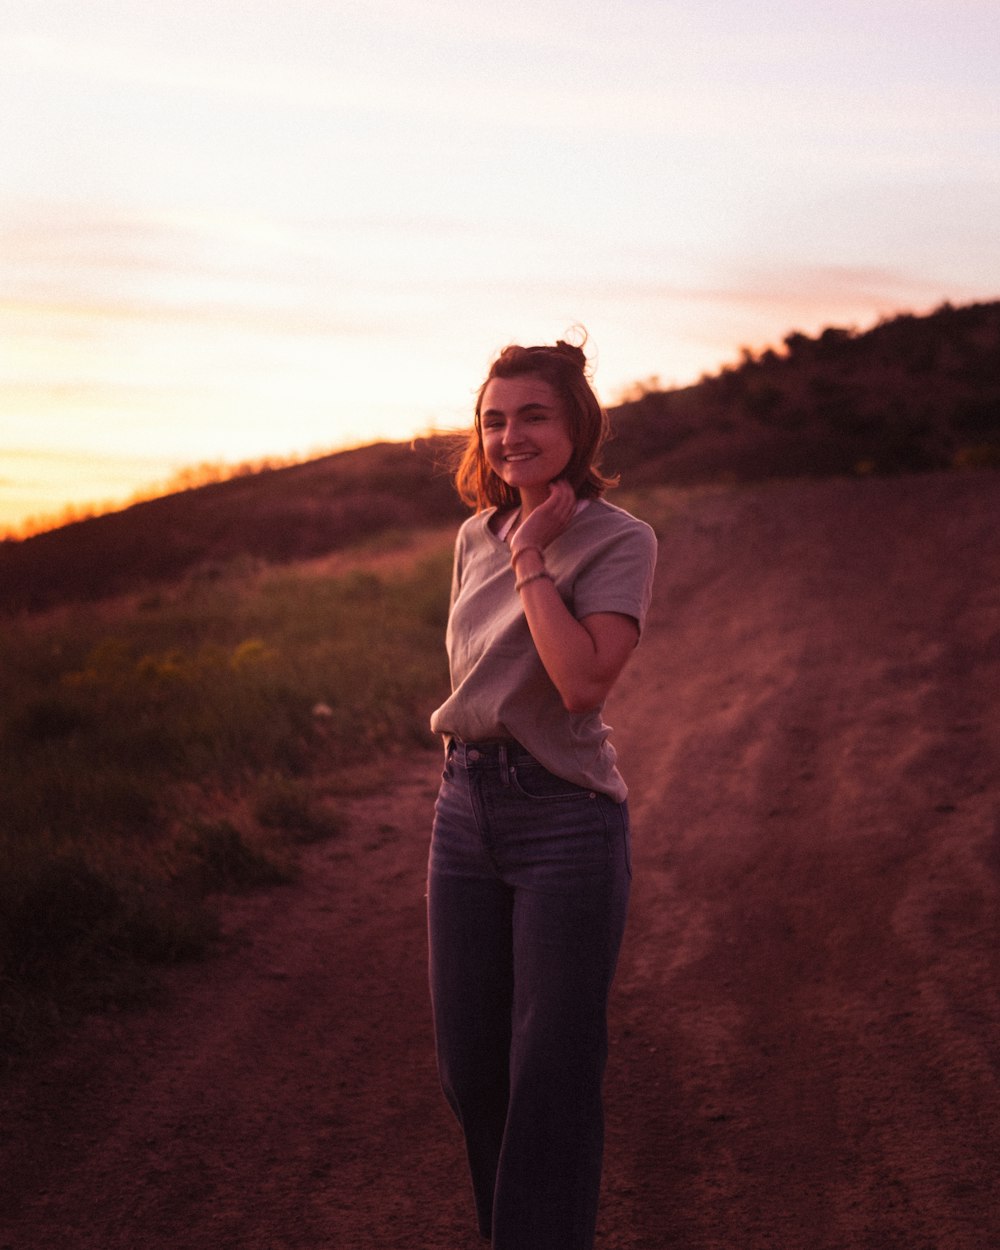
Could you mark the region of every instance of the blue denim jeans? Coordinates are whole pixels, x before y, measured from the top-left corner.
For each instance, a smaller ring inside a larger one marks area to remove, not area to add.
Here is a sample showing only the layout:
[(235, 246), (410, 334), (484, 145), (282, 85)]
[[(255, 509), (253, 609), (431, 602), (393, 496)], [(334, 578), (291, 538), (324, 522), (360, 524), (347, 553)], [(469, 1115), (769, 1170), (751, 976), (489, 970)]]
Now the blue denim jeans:
[(600, 1184), (604, 1130), (601, 1086), (607, 1054), (606, 1004), (624, 929), (631, 875), (627, 805), (555, 777), (516, 743), (453, 743), (449, 745), (433, 826), (428, 879), (430, 978), (439, 1073), (444, 1093), (464, 1132), (480, 1231), (496, 1250), (591, 1250)]

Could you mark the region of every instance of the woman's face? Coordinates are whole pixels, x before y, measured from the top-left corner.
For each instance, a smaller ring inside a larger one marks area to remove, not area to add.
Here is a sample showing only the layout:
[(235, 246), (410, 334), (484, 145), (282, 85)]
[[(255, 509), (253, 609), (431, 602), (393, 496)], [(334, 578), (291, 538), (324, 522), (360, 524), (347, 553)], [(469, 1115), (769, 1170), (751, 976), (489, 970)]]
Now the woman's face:
[(507, 378), (494, 378), (485, 386), (480, 409), (480, 423), (484, 454), (491, 469), (511, 488), (520, 492), (525, 502), (539, 503), (547, 496), (549, 484), (565, 470), (574, 450), (564, 403), (549, 383), (531, 374)]

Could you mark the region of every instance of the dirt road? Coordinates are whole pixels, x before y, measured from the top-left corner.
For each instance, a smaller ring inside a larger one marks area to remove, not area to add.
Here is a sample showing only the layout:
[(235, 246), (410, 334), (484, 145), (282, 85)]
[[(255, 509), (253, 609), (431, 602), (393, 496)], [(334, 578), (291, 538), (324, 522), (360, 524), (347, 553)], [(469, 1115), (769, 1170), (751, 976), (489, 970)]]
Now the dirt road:
[[(1000, 1243), (1000, 569), (1000, 477), (982, 475), (790, 484), (677, 495), (661, 529), (661, 572), (649, 631), (609, 710), (632, 793), (635, 880), (631, 918), (614, 998), (606, 1184), (597, 1245), (604, 1250), (985, 1250)], [(166, 1002), (147, 1014), (90, 1021), (51, 1056), (14, 1074), (2, 1091), (0, 1246), (19, 1250), (472, 1250), (471, 1212), (459, 1140), (436, 1088), (424, 975), (424, 859), (439, 758), (431, 752), (402, 768), (391, 794), (353, 800), (349, 835), (311, 850), (301, 884), (227, 903), (224, 950), (209, 964), (172, 973)]]

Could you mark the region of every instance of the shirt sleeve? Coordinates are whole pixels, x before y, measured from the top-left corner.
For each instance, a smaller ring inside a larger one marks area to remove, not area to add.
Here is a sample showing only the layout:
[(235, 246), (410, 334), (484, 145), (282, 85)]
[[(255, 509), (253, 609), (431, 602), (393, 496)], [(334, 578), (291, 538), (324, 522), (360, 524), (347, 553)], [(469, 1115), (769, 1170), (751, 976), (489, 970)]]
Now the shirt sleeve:
[(578, 620), (595, 613), (618, 613), (635, 618), (641, 632), (644, 626), (652, 594), (652, 586), (657, 554), (657, 542), (653, 530), (643, 522), (635, 520), (633, 524), (603, 543), (592, 559), (580, 571), (573, 585), (572, 611)]

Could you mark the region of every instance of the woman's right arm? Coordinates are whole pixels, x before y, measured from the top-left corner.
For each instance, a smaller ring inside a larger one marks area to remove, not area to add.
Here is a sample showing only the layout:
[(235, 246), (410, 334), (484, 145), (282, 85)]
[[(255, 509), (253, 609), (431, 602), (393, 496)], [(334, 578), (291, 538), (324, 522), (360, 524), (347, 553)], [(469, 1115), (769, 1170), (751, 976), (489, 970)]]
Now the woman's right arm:
[(580, 713), (602, 705), (639, 640), (639, 625), (633, 617), (615, 612), (597, 612), (578, 619), (572, 615), (549, 577), (536, 575), (545, 573), (544, 550), (567, 527), (576, 509), (576, 496), (566, 481), (555, 482), (548, 499), (534, 510), (516, 532), (511, 544), (511, 555), (527, 622), (540, 658), (567, 711)]

